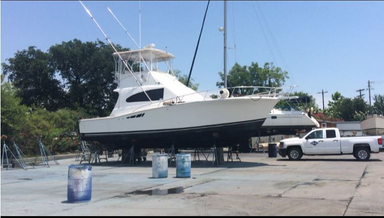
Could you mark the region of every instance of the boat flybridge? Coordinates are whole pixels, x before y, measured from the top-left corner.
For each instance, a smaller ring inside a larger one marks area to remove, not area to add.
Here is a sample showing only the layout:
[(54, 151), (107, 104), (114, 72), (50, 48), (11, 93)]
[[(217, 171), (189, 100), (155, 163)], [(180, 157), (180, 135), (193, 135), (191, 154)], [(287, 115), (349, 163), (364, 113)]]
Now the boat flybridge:
[[(173, 146), (178, 148), (215, 147), (226, 147), (241, 143), (247, 143), (250, 137), (255, 136), (271, 110), (278, 101), (285, 98), (279, 91), (279, 88), (255, 87), (231, 87), (232, 93), (225, 89), (216, 90), (218, 98), (211, 98), (212, 91), (197, 92), (181, 83), (173, 74), (172, 66), (173, 54), (157, 49), (152, 44), (139, 50), (117, 52), (113, 54), (115, 61), (115, 80), (117, 87), (114, 91), (119, 94), (115, 107), (108, 117), (85, 119), (80, 120), (79, 125), (82, 140), (91, 141), (97, 141), (109, 147), (116, 148), (128, 148), (132, 145), (141, 148), (169, 148)], [(251, 92), (240, 92), (242, 90), (252, 88)], [(232, 91), (239, 90), (236, 94)]]

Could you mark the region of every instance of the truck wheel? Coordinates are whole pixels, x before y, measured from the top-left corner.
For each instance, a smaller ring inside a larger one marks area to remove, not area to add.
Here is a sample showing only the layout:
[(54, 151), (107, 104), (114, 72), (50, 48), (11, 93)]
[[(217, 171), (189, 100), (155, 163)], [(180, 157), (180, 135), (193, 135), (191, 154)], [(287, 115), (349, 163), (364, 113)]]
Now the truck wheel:
[(355, 158), (360, 161), (369, 160), (370, 158), (370, 153), (368, 149), (363, 147), (360, 147), (356, 148), (356, 149), (354, 153)]
[(291, 148), (290, 150), (289, 148), (288, 155), (289, 159), (294, 160), (300, 160), (302, 156), (302, 152), (301, 149), (297, 148)]

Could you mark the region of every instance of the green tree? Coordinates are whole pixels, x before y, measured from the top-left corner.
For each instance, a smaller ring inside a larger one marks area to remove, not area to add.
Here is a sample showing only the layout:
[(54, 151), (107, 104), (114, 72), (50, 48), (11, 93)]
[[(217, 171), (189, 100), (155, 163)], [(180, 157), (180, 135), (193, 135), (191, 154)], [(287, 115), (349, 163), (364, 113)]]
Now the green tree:
[[(114, 70), (113, 49), (108, 45), (99, 40), (95, 42), (82, 42), (75, 38), (74, 40), (55, 45), (50, 47), (49, 52), (52, 58), (52, 64), (63, 79), (67, 93), (67, 105), (73, 108), (83, 107), (91, 114), (101, 116), (106, 116), (111, 112), (118, 97), (113, 91), (116, 87), (114, 83), (114, 76), (112, 73)], [(116, 45), (117, 50), (121, 50), (121, 46)]]
[[(247, 66), (241, 66), (237, 63), (235, 63), (235, 64), (232, 68), (227, 75), (227, 83), (228, 87), (237, 86), (239, 86), (252, 85), (254, 81), (252, 81), (251, 75), (247, 68)], [(221, 78), (222, 81), (216, 83), (216, 86), (220, 87), (224, 87), (224, 74), (221, 72), (219, 72), (219, 74)], [(253, 85), (257, 85), (259, 84), (255, 84)]]
[(292, 96), (296, 96), (300, 97), (297, 99), (285, 100), (279, 101), (275, 108), (278, 108), (284, 110), (289, 110), (292, 108), (299, 110), (306, 111), (311, 109), (312, 108), (314, 113), (316, 113), (319, 109), (317, 105), (316, 106), (315, 98), (307, 93), (300, 91), (299, 92), (295, 92), (290, 95)]
[(368, 106), (366, 102), (361, 98), (357, 97), (353, 99), (349, 98), (343, 98), (339, 110), (338, 108), (337, 114), (340, 114), (340, 117), (336, 117), (342, 119), (346, 121), (355, 121), (364, 119), (368, 110)]
[[(252, 62), (250, 66), (240, 66), (237, 62), (228, 73), (227, 78), (227, 83), (228, 87), (239, 86), (260, 86), (275, 87), (279, 87), (283, 85), (286, 79), (288, 79), (288, 72), (284, 71), (280, 68), (273, 65), (273, 63), (265, 63), (263, 67), (260, 67), (256, 61), (256, 63)], [(224, 87), (224, 74), (221, 72), (219, 72), (222, 81), (215, 83), (219, 87)]]
[(352, 100), (353, 102), (353, 107), (356, 112), (367, 113), (369, 108), (367, 103), (365, 102), (363, 98), (357, 97)]
[(378, 114), (384, 114), (384, 95), (375, 95), (374, 98), (374, 102), (372, 112)]
[[(180, 70), (174, 70), (173, 73), (179, 81), (180, 82), (184, 84), (185, 85), (186, 85), (188, 78), (188, 76), (184, 74), (183, 73), (182, 75)], [(189, 83), (189, 87), (194, 90), (197, 91), (199, 86), (199, 83), (194, 83), (194, 79), (192, 78), (191, 78)]]
[(353, 120), (353, 116), (355, 112), (353, 108), (353, 103), (351, 98), (344, 98), (341, 103), (341, 106), (337, 112), (341, 116), (338, 118), (340, 118), (346, 121), (351, 121)]
[[(16, 90), (9, 81), (1, 84), (1, 134), (6, 135), (10, 137), (15, 136), (21, 129), (25, 121), (26, 117), (27, 107), (20, 104), (22, 99), (16, 96)], [(4, 78), (2, 74), (2, 80)]]
[(330, 117), (335, 118), (341, 118), (341, 105), (344, 98), (345, 97), (340, 94), (342, 93), (336, 92), (333, 94), (332, 95), (332, 101), (329, 101), (328, 106), (329, 107), (325, 110), (325, 114)]
[(16, 129), (11, 136), (14, 136), (17, 143), (24, 153), (31, 155), (40, 155), (38, 147), (38, 139), (40, 136), (44, 145), (53, 153), (73, 151), (78, 148), (80, 142), (78, 132), (78, 121), (83, 115), (80, 113), (67, 108), (56, 110), (58, 111), (52, 112), (48, 111), (42, 108), (33, 108), (27, 111), (23, 117), (22, 123), (18, 123)]
[(59, 80), (55, 78), (55, 70), (50, 64), (50, 60), (49, 55), (33, 46), (30, 46), (28, 49), (16, 52), (14, 58), (6, 59), (10, 64), (2, 63), (4, 75), (8, 75), (9, 80), (13, 82), (13, 85), (17, 88), (17, 96), (21, 98), (21, 103), (30, 106), (34, 105), (45, 108), (48, 110), (53, 111), (64, 105), (63, 98), (64, 92), (60, 84)]

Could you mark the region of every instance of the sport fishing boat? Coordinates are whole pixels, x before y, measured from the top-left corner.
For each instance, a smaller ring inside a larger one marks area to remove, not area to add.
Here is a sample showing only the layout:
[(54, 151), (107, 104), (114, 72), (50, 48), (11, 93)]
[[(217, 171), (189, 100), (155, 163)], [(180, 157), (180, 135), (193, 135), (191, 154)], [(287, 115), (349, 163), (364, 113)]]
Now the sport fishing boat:
[(271, 110), (277, 102), (285, 97), (279, 93), (279, 88), (253, 87), (252, 92), (246, 95), (238, 96), (230, 94), (228, 90), (224, 88), (217, 91), (219, 97), (214, 99), (209, 96), (212, 91), (197, 92), (181, 83), (173, 74), (172, 63), (174, 56), (167, 52), (157, 49), (152, 44), (141, 49), (129, 51), (115, 52), (113, 56), (115, 60), (115, 80), (117, 87), (114, 91), (119, 94), (115, 107), (108, 117), (85, 119), (79, 121), (80, 133), (82, 140), (97, 141), (110, 147), (119, 148), (134, 146), (142, 148), (167, 148), (173, 145), (178, 148), (212, 147), (212, 145), (219, 147), (231, 146), (247, 140), (252, 136), (257, 136), (258, 131)]

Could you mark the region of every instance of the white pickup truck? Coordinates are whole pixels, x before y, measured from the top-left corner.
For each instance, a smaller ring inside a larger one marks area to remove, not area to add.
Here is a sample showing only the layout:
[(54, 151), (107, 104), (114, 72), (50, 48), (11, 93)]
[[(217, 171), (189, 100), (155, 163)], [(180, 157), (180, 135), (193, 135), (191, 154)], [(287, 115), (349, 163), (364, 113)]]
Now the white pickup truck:
[(358, 160), (369, 160), (370, 156), (370, 153), (378, 153), (383, 144), (383, 138), (380, 136), (347, 137), (341, 137), (338, 128), (323, 128), (313, 130), (301, 138), (292, 138), (281, 140), (278, 153), (283, 157), (287, 156), (292, 160), (297, 160), (301, 159), (302, 155), (339, 155), (352, 154)]

